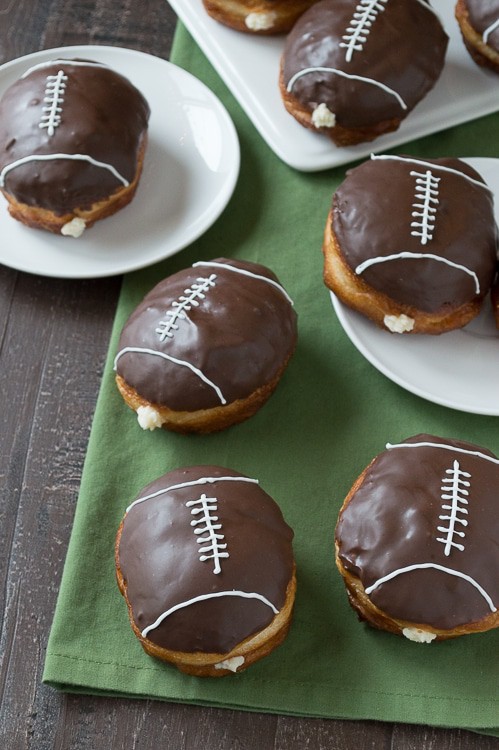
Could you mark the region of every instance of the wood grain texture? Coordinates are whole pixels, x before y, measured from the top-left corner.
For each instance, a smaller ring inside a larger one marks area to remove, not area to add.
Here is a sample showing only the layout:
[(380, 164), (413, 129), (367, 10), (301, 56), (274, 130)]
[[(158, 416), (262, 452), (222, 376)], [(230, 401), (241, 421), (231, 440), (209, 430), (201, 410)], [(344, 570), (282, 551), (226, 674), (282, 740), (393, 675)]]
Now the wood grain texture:
[[(2, 425), (0, 432), (0, 529), (0, 602), (3, 620), (0, 635), (0, 748), (7, 750), (107, 750), (114, 748), (132, 750), (321, 750), (358, 750), (364, 748), (399, 750), (492, 750), (499, 747), (499, 741), (467, 732), (371, 722), (357, 722), (294, 718), (141, 700), (122, 700), (61, 694), (41, 684), (44, 655), (71, 528), (85, 453), (121, 281), (117, 278), (82, 281), (57, 280), (20, 273), (0, 266), (0, 382)], [(164, 0), (0, 0), (0, 63), (40, 49), (76, 44), (110, 44), (137, 49), (168, 59), (176, 18)]]

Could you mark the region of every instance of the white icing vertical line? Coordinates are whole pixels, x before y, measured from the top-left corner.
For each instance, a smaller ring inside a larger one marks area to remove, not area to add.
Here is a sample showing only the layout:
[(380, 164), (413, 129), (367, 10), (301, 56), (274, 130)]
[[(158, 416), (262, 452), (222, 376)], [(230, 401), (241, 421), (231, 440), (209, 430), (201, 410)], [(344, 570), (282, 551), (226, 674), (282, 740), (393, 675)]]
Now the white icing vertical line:
[[(223, 542), (225, 538), (224, 534), (219, 532), (222, 528), (222, 524), (218, 523), (219, 517), (213, 514), (218, 510), (218, 502), (216, 497), (208, 497), (203, 492), (198, 499), (187, 501), (186, 506), (191, 509), (191, 513), (194, 517), (190, 525), (194, 527), (194, 534), (198, 536), (197, 543), (200, 544), (208, 543), (207, 545), (198, 549), (200, 562), (202, 562), (212, 559), (214, 562), (213, 574), (221, 573), (220, 558), (229, 558), (229, 553), (223, 550), (227, 550), (227, 544)], [(206, 536), (199, 536), (202, 534), (206, 534)]]
[(437, 530), (445, 534), (443, 538), (437, 538), (437, 541), (445, 544), (444, 555), (449, 557), (452, 547), (464, 552), (464, 545), (455, 541), (455, 537), (464, 538), (466, 533), (457, 529), (455, 524), (460, 524), (465, 527), (468, 525), (468, 521), (457, 514), (468, 515), (468, 510), (462, 506), (468, 504), (467, 496), (470, 494), (466, 488), (470, 487), (470, 483), (468, 480), (471, 476), (468, 472), (462, 471), (458, 460), (454, 460), (452, 469), (447, 469), (446, 472), (449, 476), (442, 479), (443, 484), (441, 498), (445, 501), (451, 501), (450, 505), (442, 504), (442, 510), (449, 511), (449, 515), (440, 515), (438, 520), (449, 521), (448, 526), (438, 526)]
[(373, 24), (377, 18), (379, 12), (385, 11), (385, 7), (382, 3), (386, 4), (389, 0), (361, 0), (356, 7), (345, 33), (342, 37), (343, 41), (339, 43), (339, 46), (346, 49), (345, 61), (350, 62), (355, 51), (362, 51)]
[(438, 198), (439, 192), (439, 183), (441, 178), (433, 175), (430, 169), (423, 172), (411, 171), (410, 176), (416, 177), (415, 200), (413, 207), (412, 217), (417, 220), (410, 223), (413, 230), (411, 236), (419, 237), (422, 245), (426, 244), (433, 239), (433, 233), (435, 225), (437, 209), (439, 202)]
[(59, 70), (57, 75), (48, 75), (46, 79), (46, 85), (44, 101), (45, 105), (42, 109), (43, 113), (39, 125), (40, 128), (47, 128), (47, 133), (50, 137), (54, 135), (55, 128), (59, 126), (61, 121), (62, 104), (64, 100), (64, 96), (66, 85), (68, 79), (63, 70)]

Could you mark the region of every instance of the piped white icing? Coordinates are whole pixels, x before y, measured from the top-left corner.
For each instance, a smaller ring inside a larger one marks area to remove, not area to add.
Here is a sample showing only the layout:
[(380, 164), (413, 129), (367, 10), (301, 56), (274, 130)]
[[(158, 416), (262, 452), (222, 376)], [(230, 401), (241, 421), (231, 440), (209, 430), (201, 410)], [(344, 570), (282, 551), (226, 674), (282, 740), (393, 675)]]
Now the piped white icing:
[(114, 360), (114, 370), (116, 370), (116, 364), (119, 358), (124, 355), (131, 352), (159, 357), (178, 365), (189, 369), (215, 391), (222, 405), (225, 405), (227, 402), (219, 387), (203, 374), (203, 372), (186, 360), (182, 360), (162, 352), (148, 348), (136, 347), (126, 347), (119, 351)]
[(51, 67), (56, 65), (67, 66), (96, 67), (107, 68), (109, 67), (102, 63), (88, 61), (64, 59), (57, 59), (55, 60), (50, 60), (36, 64), (25, 71), (21, 77), (23, 79), (30, 75), (34, 71), (48, 67)]
[[(444, 552), (445, 556), (449, 556), (452, 548), (464, 551), (464, 545), (455, 541), (455, 537), (465, 539), (465, 532), (456, 528), (457, 523), (466, 528), (468, 521), (460, 516), (468, 514), (468, 509), (462, 506), (468, 505), (468, 499), (470, 483), (468, 480), (471, 476), (469, 472), (464, 471), (460, 468), (459, 461), (455, 458), (452, 468), (446, 470), (446, 474), (450, 475), (442, 479), (443, 484), (441, 497), (444, 502), (442, 506), (442, 511), (448, 511), (450, 513), (438, 516), (440, 521), (448, 521), (448, 526), (438, 526), (437, 530), (446, 535), (442, 537), (437, 537), (437, 541), (445, 545)], [(449, 506), (445, 501), (451, 501)]]
[(488, 42), (489, 36), (498, 28), (499, 28), (499, 18), (484, 30), (482, 37), (483, 41), (486, 45)]
[(146, 637), (149, 632), (157, 627), (170, 615), (178, 610), (189, 606), (195, 603), (215, 598), (228, 597), (237, 597), (251, 599), (256, 599), (268, 606), (272, 610), (274, 614), (278, 614), (278, 609), (264, 596), (256, 592), (247, 592), (232, 590), (200, 595), (184, 602), (179, 603), (173, 606), (164, 612), (157, 618), (155, 622), (143, 629), (142, 636)]
[(355, 268), (355, 274), (360, 275), (370, 266), (394, 260), (405, 259), (421, 259), (426, 260), (431, 259), (448, 265), (462, 271), (471, 276), (474, 280), (476, 294), (480, 293), (480, 284), (477, 274), (473, 271), (462, 265), (437, 255), (430, 253), (418, 253), (406, 251), (392, 254), (385, 256), (381, 256), (370, 258), (364, 261)]
[(416, 177), (415, 200), (413, 207), (412, 217), (417, 220), (410, 223), (414, 231), (411, 231), (411, 235), (420, 238), (420, 242), (423, 246), (433, 239), (433, 234), (436, 218), (439, 192), (438, 188), (441, 178), (434, 176), (429, 168), (424, 172), (411, 171), (410, 176)]
[(6, 165), (0, 173), (0, 187), (4, 187), (5, 183), (5, 178), (10, 171), (24, 164), (35, 161), (68, 160), (86, 161), (97, 167), (108, 170), (125, 186), (129, 185), (128, 180), (124, 177), (111, 165), (107, 163), (101, 162), (86, 154), (70, 154), (56, 153), (54, 154), (36, 154), (23, 157)]
[(63, 70), (59, 70), (56, 75), (48, 75), (46, 79), (46, 84), (43, 111), (39, 125), (40, 128), (46, 128), (49, 137), (53, 136), (56, 128), (60, 125), (61, 121), (62, 104), (64, 100), (64, 94), (68, 77), (65, 75)]
[(216, 267), (223, 268), (226, 270), (263, 281), (273, 286), (283, 293), (292, 306), (293, 302), (284, 288), (277, 282), (265, 276), (257, 274), (241, 268), (227, 264), (215, 261), (199, 261), (192, 264), (192, 267)]
[(129, 505), (126, 510), (127, 514), (134, 506), (165, 493), (176, 490), (188, 487), (207, 484), (211, 484), (219, 482), (229, 482), (233, 481), (242, 482), (247, 482), (255, 484), (259, 484), (258, 480), (253, 478), (238, 476), (224, 476), (220, 477), (202, 477), (198, 479), (176, 484), (163, 488), (143, 497), (139, 498)]
[(354, 52), (363, 50), (363, 46), (366, 42), (372, 26), (376, 20), (379, 13), (385, 10), (383, 3), (387, 4), (388, 0), (361, 0), (356, 7), (345, 33), (342, 37), (343, 41), (339, 43), (339, 47), (347, 49), (345, 58), (347, 62), (351, 61)]
[(166, 338), (174, 338), (174, 332), (178, 329), (177, 320), (184, 320), (188, 319), (187, 313), (194, 307), (200, 305), (199, 300), (203, 300), (206, 296), (206, 292), (215, 286), (216, 274), (212, 274), (207, 278), (200, 277), (189, 288), (184, 290), (184, 294), (180, 296), (178, 300), (174, 300), (171, 305), (174, 310), (168, 310), (166, 314), (167, 318), (159, 323), (155, 332), (159, 334), (161, 342)]
[[(461, 171), (453, 168), (434, 163), (430, 163), (432, 169), (456, 175), (461, 177), (467, 180), (473, 184), (486, 190), (492, 192), (491, 188), (482, 181), (475, 179)], [(371, 154), (371, 160), (390, 160), (404, 162), (411, 164), (416, 164), (425, 168), (429, 168), (429, 163), (424, 161), (413, 158), (401, 157), (394, 155), (381, 155)]]
[(399, 94), (391, 88), (380, 82), (370, 78), (347, 73), (338, 69), (327, 67), (317, 66), (319, 67), (311, 67), (303, 69), (292, 76), (287, 85), (287, 91), (291, 92), (297, 80), (305, 75), (317, 72), (331, 73), (331, 74), (353, 80), (358, 80), (371, 85), (378, 87), (396, 99), (403, 110), (407, 110), (407, 105)]
[(371, 585), (365, 589), (365, 593), (369, 595), (382, 584), (399, 576), (407, 572), (422, 569), (435, 569), (452, 576), (458, 577), (466, 581), (476, 588), (485, 600), (492, 612), (498, 611), (491, 598), (475, 579), (462, 572), (446, 567), (436, 563), (429, 563), (422, 563), (409, 565), (395, 570), (377, 580)]
[(453, 446), (451, 445), (423, 441), (420, 442), (393, 444), (387, 443), (385, 448), (388, 450), (409, 448), (428, 447), (438, 448), (464, 454), (473, 455), (488, 461), (497, 465), (499, 465), (499, 459), (487, 455), (479, 451), (475, 451)]
[[(186, 501), (186, 506), (191, 509), (191, 513), (194, 517), (190, 525), (194, 527), (194, 533), (197, 537), (197, 544), (209, 543), (207, 545), (198, 549), (200, 562), (204, 562), (210, 560), (214, 560), (214, 566), (213, 573), (218, 575), (221, 571), (220, 559), (224, 558), (228, 558), (229, 554), (226, 550), (228, 545), (223, 541), (225, 538), (224, 534), (220, 532), (222, 528), (222, 523), (219, 523), (219, 517), (213, 514), (217, 512), (218, 506), (218, 502), (216, 497), (208, 497), (203, 492), (198, 499)], [(206, 534), (206, 536), (199, 536), (202, 534)]]

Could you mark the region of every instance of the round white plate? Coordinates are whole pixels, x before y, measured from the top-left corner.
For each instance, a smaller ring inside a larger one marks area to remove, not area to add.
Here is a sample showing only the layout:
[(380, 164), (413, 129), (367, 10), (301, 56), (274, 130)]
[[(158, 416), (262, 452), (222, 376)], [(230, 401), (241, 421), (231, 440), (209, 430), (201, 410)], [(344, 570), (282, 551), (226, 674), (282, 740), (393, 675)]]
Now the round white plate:
[(41, 51), (7, 63), (0, 67), (0, 96), (29, 66), (58, 57), (79, 57), (103, 62), (130, 79), (148, 100), (151, 110), (148, 147), (141, 181), (134, 199), (128, 206), (111, 217), (98, 222), (76, 239), (25, 227), (7, 213), (7, 202), (0, 195), (0, 262), (16, 269), (46, 276), (65, 278), (91, 278), (120, 274), (150, 265), (177, 252), (191, 243), (209, 228), (225, 208), (234, 190), (239, 171), (240, 159), (239, 143), (232, 120), (216, 96), (195, 77), (165, 60), (140, 52), (117, 47), (95, 46), (74, 46)]
[[(407, 390), (432, 402), (466, 412), (495, 416), (499, 416), (499, 331), (496, 329), (489, 300), (485, 300), (483, 312), (465, 328), (437, 336), (392, 334), (376, 327), (371, 321), (343, 305), (335, 296), (331, 294), (333, 305), (341, 325), (352, 342), (368, 361), (386, 376)], [(480, 173), (496, 195), (496, 220), (499, 221), (499, 158), (463, 158)]]

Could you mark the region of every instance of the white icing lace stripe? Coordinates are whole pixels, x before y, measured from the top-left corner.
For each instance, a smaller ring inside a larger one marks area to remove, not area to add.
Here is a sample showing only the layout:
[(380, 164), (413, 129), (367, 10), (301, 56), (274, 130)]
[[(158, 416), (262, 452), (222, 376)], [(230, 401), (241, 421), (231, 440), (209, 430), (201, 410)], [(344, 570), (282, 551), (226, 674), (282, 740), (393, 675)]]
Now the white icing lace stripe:
[(448, 167), (411, 158), (400, 157), (393, 155), (379, 155), (371, 154), (371, 160), (391, 160), (416, 164), (424, 167), (428, 169), (430, 167), (434, 170), (438, 170), (456, 175), (466, 179), (477, 186), (492, 192), (491, 188), (483, 182), (482, 182), (471, 177), (459, 170)]
[(46, 85), (44, 101), (45, 105), (42, 109), (42, 114), (39, 126), (41, 128), (47, 128), (47, 133), (50, 137), (54, 135), (55, 129), (60, 125), (61, 121), (62, 104), (64, 101), (64, 96), (66, 85), (68, 79), (63, 70), (59, 70), (56, 75), (48, 75), (46, 79)]
[(198, 261), (193, 264), (193, 267), (205, 266), (208, 267), (219, 267), (224, 269), (260, 280), (261, 280), (270, 284), (282, 292), (291, 305), (294, 304), (284, 288), (277, 282), (265, 276), (253, 273), (247, 270), (226, 264), (213, 261)]
[(149, 632), (157, 627), (170, 615), (174, 612), (198, 602), (214, 598), (218, 598), (228, 596), (251, 599), (257, 599), (270, 607), (274, 614), (278, 614), (278, 610), (267, 598), (260, 594), (255, 592), (246, 592), (230, 590), (201, 595), (175, 605), (168, 610), (164, 612), (157, 618), (155, 622), (145, 628), (142, 632), (142, 636), (146, 637)]
[(487, 44), (490, 34), (492, 34), (499, 26), (499, 19), (498, 19), (490, 25), (483, 33), (482, 39), (483, 38), (483, 43)]
[[(191, 509), (191, 515), (194, 517), (191, 523), (194, 533), (197, 537), (197, 544), (208, 544), (198, 548), (199, 560), (203, 562), (210, 560), (214, 560), (214, 566), (213, 573), (218, 575), (221, 571), (221, 559), (229, 557), (229, 553), (226, 551), (228, 546), (225, 542), (225, 536), (222, 532), (222, 524), (219, 520), (219, 517), (214, 514), (218, 512), (218, 501), (217, 497), (209, 497), (203, 492), (199, 498), (187, 501), (185, 506)], [(207, 536), (200, 536), (205, 533)]]
[(435, 442), (421, 442), (394, 444), (386, 443), (386, 450), (405, 448), (430, 447), (439, 448), (455, 452), (476, 456), (499, 466), (499, 459), (489, 456), (478, 451), (474, 451), (445, 444), (436, 443)]
[[(454, 459), (452, 469), (446, 469), (447, 476), (442, 479), (441, 498), (444, 502), (441, 507), (443, 511), (448, 513), (437, 517), (442, 521), (448, 521), (448, 526), (437, 526), (437, 531), (442, 532), (445, 537), (437, 537), (437, 541), (445, 545), (444, 550), (445, 556), (449, 556), (453, 547), (464, 552), (464, 544), (455, 541), (455, 537), (465, 538), (465, 532), (456, 528), (457, 523), (464, 527), (468, 525), (467, 519), (461, 517), (468, 514), (468, 509), (462, 506), (468, 506), (469, 492), (471, 473), (461, 470), (458, 459)], [(450, 505), (446, 504), (450, 501)]]
[(130, 183), (110, 164), (98, 161), (88, 155), (80, 154), (67, 154), (57, 153), (55, 154), (42, 154), (26, 156), (6, 165), (0, 173), (0, 187), (5, 186), (5, 178), (8, 173), (14, 169), (24, 164), (34, 161), (67, 160), (87, 161), (93, 165), (110, 171), (125, 187)]
[(406, 110), (407, 106), (401, 96), (395, 91), (384, 84), (373, 79), (351, 74), (348, 74), (338, 69), (326, 67), (311, 67), (302, 70), (293, 75), (287, 85), (287, 92), (291, 91), (296, 81), (303, 76), (309, 74), (316, 72), (321, 72), (330, 73), (353, 80), (357, 80), (379, 87), (392, 96), (396, 98), (402, 109)]
[(402, 259), (429, 259), (444, 263), (468, 274), (474, 279), (476, 293), (479, 294), (480, 290), (479, 280), (477, 274), (473, 271), (462, 265), (449, 260), (437, 255), (430, 253), (415, 253), (407, 251), (403, 252), (367, 259), (355, 268), (355, 273), (359, 275), (363, 273), (370, 266), (388, 261)]
[(451, 575), (464, 579), (476, 588), (486, 601), (491, 611), (496, 612), (497, 610), (491, 598), (475, 579), (468, 575), (435, 563), (422, 563), (411, 565), (395, 570), (379, 579), (373, 584), (365, 589), (365, 593), (368, 595), (383, 583), (392, 579), (404, 573), (419, 569), (425, 569), (432, 568)]
[(207, 292), (215, 286), (216, 274), (211, 274), (208, 278), (198, 277), (196, 281), (192, 283), (190, 287), (184, 290), (184, 294), (172, 302), (171, 309), (167, 310), (165, 319), (160, 321), (155, 331), (160, 336), (160, 341), (164, 341), (165, 338), (174, 338), (175, 332), (178, 329), (177, 320), (190, 320), (186, 313), (191, 311), (192, 307), (196, 307), (200, 304), (199, 300), (205, 299)]
[(124, 347), (116, 356), (114, 362), (114, 369), (116, 369), (116, 364), (119, 358), (125, 354), (133, 352), (138, 353), (142, 353), (160, 357), (171, 362), (188, 368), (208, 385), (214, 389), (222, 405), (227, 403), (227, 402), (218, 386), (206, 377), (200, 370), (190, 363), (184, 360), (181, 360), (165, 353), (152, 349), (137, 347)]
[(136, 505), (158, 496), (175, 490), (198, 485), (209, 484), (220, 482), (228, 482), (232, 481), (245, 482), (256, 484), (259, 484), (258, 480), (252, 478), (237, 476), (224, 476), (220, 477), (203, 477), (198, 479), (172, 485), (140, 498), (131, 503), (126, 510), (126, 514)]
[(385, 11), (383, 3), (387, 4), (388, 0), (360, 0), (359, 4), (357, 5), (344, 35), (342, 36), (343, 42), (339, 43), (340, 48), (346, 48), (346, 61), (350, 62), (355, 51), (362, 51), (372, 27), (379, 13)]
[(108, 68), (108, 66), (102, 63), (64, 59), (58, 59), (54, 60), (51, 60), (34, 65), (25, 71), (21, 77), (21, 79), (25, 78), (36, 70), (57, 65), (66, 66), (98, 67), (103, 68)]

